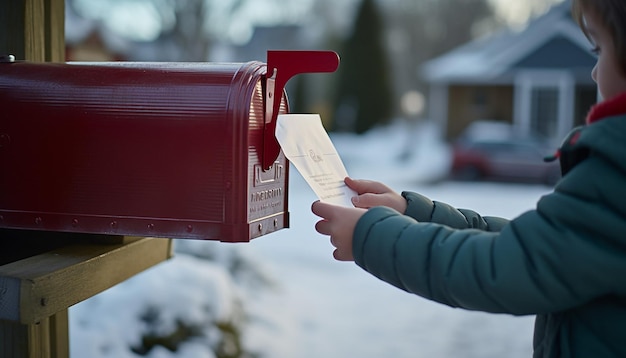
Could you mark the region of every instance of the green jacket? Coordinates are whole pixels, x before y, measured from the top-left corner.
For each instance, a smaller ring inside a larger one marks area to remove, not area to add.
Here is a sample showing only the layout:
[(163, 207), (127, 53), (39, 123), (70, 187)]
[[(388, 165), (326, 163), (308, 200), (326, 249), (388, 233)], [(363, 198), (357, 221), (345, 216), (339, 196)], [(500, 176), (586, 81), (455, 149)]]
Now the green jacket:
[(569, 169), (550, 194), (540, 198), (536, 208), (510, 221), (493, 217), (482, 217), (474, 211), (455, 209), (446, 204), (432, 201), (415, 193), (403, 192), (409, 206), (404, 215), (385, 207), (371, 208), (358, 222), (354, 233), (353, 254), (357, 264), (375, 276), (404, 290), (450, 306), (480, 311), (518, 315), (537, 314), (534, 342), (534, 357), (626, 357), (626, 114), (603, 119), (581, 129), (580, 136), (562, 147), (562, 168), (566, 162)]

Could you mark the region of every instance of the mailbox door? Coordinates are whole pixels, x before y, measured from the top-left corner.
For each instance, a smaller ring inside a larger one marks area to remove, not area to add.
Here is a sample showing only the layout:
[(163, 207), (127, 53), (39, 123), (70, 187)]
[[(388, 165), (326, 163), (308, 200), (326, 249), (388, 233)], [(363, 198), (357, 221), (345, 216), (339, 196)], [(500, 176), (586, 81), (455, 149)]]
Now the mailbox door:
[[(251, 238), (257, 237), (277, 230), (288, 227), (289, 220), (288, 213), (288, 178), (289, 163), (281, 151), (271, 167), (267, 170), (263, 169), (260, 155), (263, 151), (263, 139), (265, 104), (264, 99), (263, 82), (259, 81), (255, 87), (250, 107), (248, 138), (249, 147), (247, 172), (248, 184), (246, 189), (247, 197), (246, 215), (249, 223), (248, 234)], [(285, 94), (283, 94), (279, 113), (288, 113), (288, 105)]]

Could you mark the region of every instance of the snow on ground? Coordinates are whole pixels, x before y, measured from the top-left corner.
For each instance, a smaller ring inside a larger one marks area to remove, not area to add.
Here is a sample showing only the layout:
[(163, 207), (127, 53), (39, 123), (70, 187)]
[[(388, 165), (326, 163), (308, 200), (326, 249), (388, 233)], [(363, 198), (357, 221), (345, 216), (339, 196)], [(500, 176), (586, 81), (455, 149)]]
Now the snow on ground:
[[(170, 331), (180, 319), (198, 328), (196, 338), (186, 341), (175, 353), (157, 345), (146, 357), (216, 357), (210, 348), (218, 344), (220, 333), (211, 328), (211, 323), (226, 320), (245, 322), (242, 345), (266, 358), (425, 357), (507, 357), (531, 357), (533, 317), (515, 317), (454, 309), (401, 291), (373, 277), (352, 263), (338, 262), (332, 258), (332, 248), (327, 238), (314, 232), (314, 224), (319, 219), (310, 212), (310, 205), (317, 198), (292, 166), (289, 189), (291, 227), (256, 239), (247, 244), (231, 244), (185, 240), (177, 242), (179, 253), (172, 259), (70, 309), (71, 357), (139, 357), (127, 347), (137, 347), (146, 332)], [(539, 197), (551, 189), (544, 186), (505, 184), (436, 182), (447, 170), (449, 158), (446, 146), (438, 142), (434, 130), (425, 124), (414, 127), (398, 124), (361, 136), (333, 134), (332, 139), (352, 177), (383, 181), (397, 191), (412, 190), (458, 207), (471, 208), (483, 214), (511, 218), (534, 206)]]

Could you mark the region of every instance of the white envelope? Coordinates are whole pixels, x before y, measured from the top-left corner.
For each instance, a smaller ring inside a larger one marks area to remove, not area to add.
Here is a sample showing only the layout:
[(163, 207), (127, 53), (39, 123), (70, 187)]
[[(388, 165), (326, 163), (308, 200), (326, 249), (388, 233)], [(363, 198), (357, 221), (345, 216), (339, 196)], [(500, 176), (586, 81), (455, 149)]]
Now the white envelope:
[(324, 128), (319, 114), (282, 114), (278, 116), (275, 135), (285, 155), (291, 162), (306, 181), (320, 200), (339, 205), (352, 207), (351, 198), (358, 194), (344, 184), (344, 179), (348, 174), (342, 161)]

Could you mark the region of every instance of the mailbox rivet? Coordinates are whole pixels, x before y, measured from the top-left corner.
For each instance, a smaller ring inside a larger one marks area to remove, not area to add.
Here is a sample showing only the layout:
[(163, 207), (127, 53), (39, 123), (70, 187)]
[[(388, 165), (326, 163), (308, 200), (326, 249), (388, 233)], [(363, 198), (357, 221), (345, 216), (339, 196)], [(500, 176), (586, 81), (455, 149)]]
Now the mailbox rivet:
[(153, 230), (155, 225), (151, 223), (152, 224), (148, 224), (147, 227), (149, 230)]
[(15, 61), (15, 56), (11, 54), (7, 54), (9, 55), (1, 55), (0, 58), (0, 63), (14, 63)]
[(263, 229), (263, 226), (260, 222), (258, 225), (258, 230), (260, 233)]
[(116, 221), (113, 221), (110, 223), (110, 227), (114, 229), (117, 227), (117, 223)]
[(72, 221), (72, 226), (75, 227), (78, 225), (79, 221), (78, 219), (74, 218)]
[(188, 225), (186, 229), (188, 233), (191, 233), (193, 231), (193, 227), (192, 225)]
[(0, 222), (3, 222), (4, 220), (4, 219), (3, 215), (0, 215)]
[(36, 217), (35, 220), (35, 224), (37, 224), (38, 225), (42, 223), (42, 218), (40, 217)]

